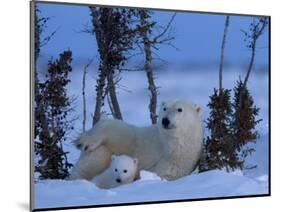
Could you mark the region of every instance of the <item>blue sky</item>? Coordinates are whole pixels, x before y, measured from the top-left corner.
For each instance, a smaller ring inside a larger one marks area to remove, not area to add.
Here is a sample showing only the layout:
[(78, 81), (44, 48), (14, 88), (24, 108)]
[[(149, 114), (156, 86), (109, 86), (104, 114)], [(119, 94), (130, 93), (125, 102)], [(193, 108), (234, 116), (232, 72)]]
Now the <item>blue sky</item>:
[[(178, 12), (174, 20), (172, 32), (175, 37), (173, 43), (179, 50), (174, 49), (169, 46), (162, 46), (158, 53), (159, 57), (171, 64), (194, 64), (219, 63), (220, 53), (220, 49), (224, 26), (225, 16), (223, 15), (182, 12)], [(86, 24), (90, 24), (89, 10), (87, 6), (63, 4), (37, 3), (41, 12), (40, 16), (48, 17), (52, 17), (48, 23), (48, 27), (45, 32), (45, 36), (57, 29), (57, 32), (50, 42), (41, 49), (41, 61), (47, 60), (51, 57), (56, 57), (59, 53), (68, 48), (73, 51), (74, 62), (77, 63), (97, 56), (95, 38), (88, 34), (80, 32)], [(250, 56), (250, 51), (245, 47), (244, 36), (240, 29), (247, 30), (253, 18), (248, 16), (231, 16), (225, 51), (225, 58), (226, 62), (235, 65), (247, 64)], [(268, 27), (259, 40), (257, 45), (256, 60), (256, 65), (266, 65), (268, 62)], [(153, 20), (164, 26), (169, 20), (174, 12), (156, 10), (153, 16)]]

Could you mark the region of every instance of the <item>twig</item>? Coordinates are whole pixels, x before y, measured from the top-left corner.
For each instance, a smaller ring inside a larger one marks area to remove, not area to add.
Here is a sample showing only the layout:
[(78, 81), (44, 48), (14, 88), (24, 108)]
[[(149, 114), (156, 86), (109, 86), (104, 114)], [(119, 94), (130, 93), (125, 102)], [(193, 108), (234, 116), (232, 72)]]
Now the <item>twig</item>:
[(49, 42), (52, 38), (57, 32), (60, 28), (59, 26), (57, 29), (53, 31), (50, 35), (46, 36), (41, 42), (40, 40), (40, 47), (42, 47), (48, 44)]
[(164, 35), (165, 33), (166, 35), (167, 30), (170, 28), (171, 24), (173, 21), (176, 15), (176, 13), (174, 13), (172, 17), (162, 32), (158, 35), (154, 37), (153, 42), (156, 43), (158, 39)]

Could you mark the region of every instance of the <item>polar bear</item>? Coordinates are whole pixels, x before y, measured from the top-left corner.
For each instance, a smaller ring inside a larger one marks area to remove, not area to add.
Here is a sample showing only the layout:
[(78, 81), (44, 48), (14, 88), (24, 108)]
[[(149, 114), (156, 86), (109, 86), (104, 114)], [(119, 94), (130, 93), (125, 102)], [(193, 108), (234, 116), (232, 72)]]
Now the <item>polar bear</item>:
[(117, 186), (133, 182), (136, 176), (138, 163), (138, 159), (129, 157), (130, 156), (124, 155), (120, 155), (118, 156), (112, 155), (111, 163), (109, 167), (104, 171), (100, 174), (96, 176), (92, 179), (92, 182), (96, 184), (98, 187), (107, 189), (117, 187)]
[(191, 102), (185, 101), (178, 100), (174, 101), (168, 101), (161, 104), (159, 111), (158, 123), (147, 127), (138, 127), (120, 120), (112, 119), (102, 119), (91, 129), (80, 136), (75, 143), (76, 147), (81, 150), (80, 157), (78, 161), (75, 165), (70, 175), (70, 179), (77, 179), (81, 178), (89, 180), (103, 171), (109, 166), (111, 155), (114, 154), (118, 155), (125, 154), (131, 157), (138, 159), (138, 171), (143, 169), (154, 172), (162, 178), (169, 180), (174, 180), (191, 173), (194, 169), (200, 157), (202, 148), (203, 138), (201, 115), (201, 108)]

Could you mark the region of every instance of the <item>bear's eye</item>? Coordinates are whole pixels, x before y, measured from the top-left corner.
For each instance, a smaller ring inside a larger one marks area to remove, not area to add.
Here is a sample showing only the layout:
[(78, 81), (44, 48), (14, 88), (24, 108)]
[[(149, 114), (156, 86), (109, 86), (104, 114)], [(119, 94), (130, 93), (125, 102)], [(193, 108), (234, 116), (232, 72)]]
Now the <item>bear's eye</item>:
[(177, 112), (178, 110), (178, 112), (182, 112), (182, 108), (178, 108)]
[(127, 170), (123, 170), (124, 173), (127, 173)]
[(165, 107), (164, 106), (163, 111), (166, 111), (168, 109)]
[(119, 171), (117, 170), (119, 169), (115, 169), (115, 172)]

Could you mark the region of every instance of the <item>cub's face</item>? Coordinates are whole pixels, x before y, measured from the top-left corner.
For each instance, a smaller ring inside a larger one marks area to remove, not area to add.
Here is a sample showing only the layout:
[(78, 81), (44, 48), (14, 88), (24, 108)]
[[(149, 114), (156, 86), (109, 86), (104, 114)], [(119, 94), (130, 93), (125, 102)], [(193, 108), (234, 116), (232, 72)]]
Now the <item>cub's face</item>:
[(158, 126), (162, 129), (168, 132), (169, 131), (174, 131), (182, 129), (185, 129), (197, 119), (200, 114), (201, 110), (201, 108), (193, 104), (193, 103), (181, 101), (170, 101), (166, 102), (162, 102), (159, 113)]
[(114, 177), (114, 179), (117, 183), (122, 184), (128, 183), (133, 181), (135, 177), (137, 171), (138, 161), (136, 158), (132, 158), (128, 156), (124, 155), (117, 156), (113, 155), (112, 154), (111, 170)]

